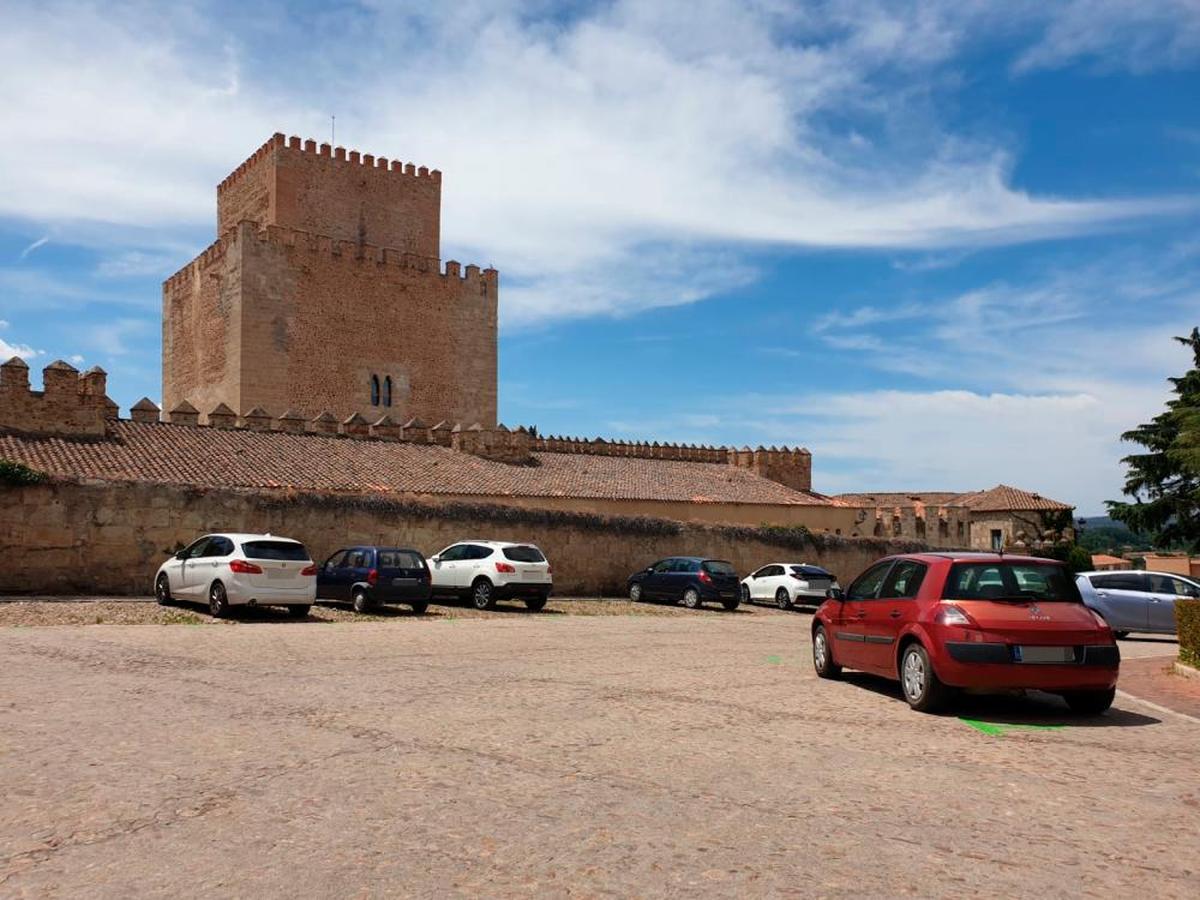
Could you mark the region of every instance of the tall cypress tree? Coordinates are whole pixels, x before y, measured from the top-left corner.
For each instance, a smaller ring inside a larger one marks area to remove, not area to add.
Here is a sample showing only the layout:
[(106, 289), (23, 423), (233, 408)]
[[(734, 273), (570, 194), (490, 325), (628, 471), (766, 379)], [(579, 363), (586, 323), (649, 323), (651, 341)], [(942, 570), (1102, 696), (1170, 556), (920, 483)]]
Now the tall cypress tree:
[(1157, 546), (1183, 546), (1194, 552), (1200, 551), (1200, 328), (1194, 328), (1189, 337), (1174, 338), (1194, 353), (1193, 367), (1181, 377), (1170, 378), (1175, 396), (1166, 403), (1166, 410), (1151, 421), (1123, 434), (1121, 439), (1143, 446), (1147, 452), (1131, 454), (1121, 461), (1129, 467), (1123, 493), (1133, 498), (1133, 502), (1108, 501), (1110, 515), (1135, 531), (1152, 533)]

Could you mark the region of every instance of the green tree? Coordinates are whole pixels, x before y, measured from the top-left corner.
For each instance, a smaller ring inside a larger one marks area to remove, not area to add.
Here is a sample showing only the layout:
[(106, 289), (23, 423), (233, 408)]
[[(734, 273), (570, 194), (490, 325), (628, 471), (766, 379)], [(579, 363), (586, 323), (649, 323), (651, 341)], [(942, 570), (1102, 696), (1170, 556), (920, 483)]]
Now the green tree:
[(1200, 551), (1200, 328), (1194, 328), (1189, 336), (1174, 338), (1193, 352), (1193, 366), (1183, 376), (1170, 379), (1175, 396), (1167, 402), (1165, 411), (1151, 421), (1123, 434), (1121, 439), (1145, 447), (1145, 452), (1131, 454), (1122, 460), (1128, 467), (1123, 493), (1133, 498), (1133, 502), (1108, 501), (1110, 515), (1136, 532), (1150, 532), (1157, 546), (1180, 545), (1194, 552)]

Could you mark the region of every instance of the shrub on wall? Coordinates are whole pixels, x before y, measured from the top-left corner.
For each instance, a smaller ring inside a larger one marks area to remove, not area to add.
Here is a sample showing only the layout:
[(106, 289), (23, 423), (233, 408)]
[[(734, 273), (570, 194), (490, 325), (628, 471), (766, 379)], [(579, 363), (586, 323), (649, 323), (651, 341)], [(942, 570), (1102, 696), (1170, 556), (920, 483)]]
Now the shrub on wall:
[(23, 464), (5, 459), (0, 459), (0, 485), (21, 486), (27, 486), (39, 484), (47, 480), (46, 474), (34, 470)]
[(1180, 661), (1192, 666), (1200, 667), (1200, 600), (1189, 599), (1187, 600), (1176, 600), (1175, 605)]

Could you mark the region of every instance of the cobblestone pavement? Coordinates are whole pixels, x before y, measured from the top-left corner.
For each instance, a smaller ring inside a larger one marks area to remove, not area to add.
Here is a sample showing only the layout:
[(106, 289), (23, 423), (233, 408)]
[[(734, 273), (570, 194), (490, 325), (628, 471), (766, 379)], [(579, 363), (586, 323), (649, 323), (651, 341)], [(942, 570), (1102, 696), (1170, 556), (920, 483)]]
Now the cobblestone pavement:
[(1102, 718), (1073, 718), (1056, 698), (968, 699), (947, 716), (913, 714), (889, 685), (863, 676), (822, 683), (812, 675), (806, 616), (765, 610), (762, 615), (524, 616), (444, 620), (415, 628), (398, 621), (329, 624), (276, 622), (253, 627), (91, 626), (0, 628), (0, 896), (93, 896), (658, 895), (947, 896), (986, 891), (989, 895), (1194, 897), (1200, 866), (1200, 725), (1123, 698)]

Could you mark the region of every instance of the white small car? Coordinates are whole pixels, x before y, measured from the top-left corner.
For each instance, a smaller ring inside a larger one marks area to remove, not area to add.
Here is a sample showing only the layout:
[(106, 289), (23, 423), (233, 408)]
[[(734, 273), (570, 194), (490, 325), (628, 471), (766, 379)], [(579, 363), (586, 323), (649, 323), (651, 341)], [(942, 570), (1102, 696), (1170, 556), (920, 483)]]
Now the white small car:
[(434, 596), (452, 596), (469, 598), (475, 607), (481, 610), (492, 609), (498, 599), (522, 598), (530, 611), (537, 612), (544, 608), (552, 589), (552, 569), (544, 554), (533, 544), (483, 540), (456, 542), (428, 559)]
[(804, 563), (772, 563), (762, 567), (743, 579), (741, 584), (742, 602), (774, 602), (780, 609), (789, 610), (795, 605), (819, 606), (826, 598), (826, 590), (839, 588), (836, 577), (821, 567)]
[(271, 605), (287, 607), (290, 614), (297, 618), (306, 617), (315, 599), (317, 569), (303, 544), (294, 540), (267, 534), (224, 533), (204, 535), (160, 565), (155, 580), (155, 594), (159, 603), (165, 605), (176, 599), (207, 602), (214, 618), (226, 616), (233, 605)]

